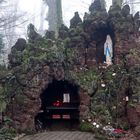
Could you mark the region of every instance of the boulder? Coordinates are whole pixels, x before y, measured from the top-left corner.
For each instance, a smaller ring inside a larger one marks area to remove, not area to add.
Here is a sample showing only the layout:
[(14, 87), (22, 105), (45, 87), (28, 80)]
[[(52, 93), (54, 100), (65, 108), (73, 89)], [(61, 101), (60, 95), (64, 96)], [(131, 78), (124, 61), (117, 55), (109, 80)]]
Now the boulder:
[(130, 123), (131, 126), (134, 127), (138, 126), (138, 125), (140, 121), (140, 113), (137, 108), (139, 107), (137, 106), (128, 106), (127, 109), (128, 119)]
[(140, 11), (136, 12), (136, 14), (134, 16), (134, 21), (140, 20), (139, 19), (140, 17), (139, 12)]
[(102, 8), (100, 0), (96, 0), (90, 5), (89, 10), (91, 13), (98, 11), (101, 11), (102, 9)]
[(41, 35), (39, 33), (38, 34), (34, 25), (30, 23), (28, 26), (27, 35), (28, 33), (29, 42), (32, 43), (37, 43), (40, 39), (41, 41)]
[(70, 21), (70, 28), (76, 28), (81, 22), (82, 24), (82, 21), (78, 13), (79, 12), (75, 12), (74, 16)]
[(45, 34), (45, 38), (53, 40), (55, 39), (55, 32), (53, 31), (49, 31), (47, 30)]
[(59, 37), (59, 38), (64, 39), (68, 37), (68, 31), (69, 31), (68, 27), (66, 27), (63, 23), (59, 29), (59, 33), (58, 31)]
[(22, 51), (20, 52), (24, 51), (24, 50), (27, 46), (26, 40), (22, 38), (19, 38), (15, 44), (11, 49), (11, 53), (16, 53), (13, 51)]
[(130, 13), (130, 9), (129, 5), (125, 5), (125, 7), (124, 5), (121, 11), (122, 15), (125, 17), (127, 17)]

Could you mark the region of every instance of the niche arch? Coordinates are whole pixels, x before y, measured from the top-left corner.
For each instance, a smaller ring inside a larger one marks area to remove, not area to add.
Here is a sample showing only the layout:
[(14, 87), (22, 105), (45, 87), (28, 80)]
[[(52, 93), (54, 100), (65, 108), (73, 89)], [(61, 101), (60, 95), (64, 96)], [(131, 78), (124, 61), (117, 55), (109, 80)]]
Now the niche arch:
[(105, 57), (104, 45), (105, 43), (108, 35), (109, 36), (110, 36), (112, 43), (112, 63), (114, 63), (115, 49), (115, 35), (113, 27), (108, 23), (107, 23), (104, 25), (105, 24), (101, 25), (99, 23), (99, 27), (94, 30), (95, 31), (91, 34), (91, 38), (96, 44), (96, 60), (97, 64), (104, 64), (105, 60), (106, 62)]

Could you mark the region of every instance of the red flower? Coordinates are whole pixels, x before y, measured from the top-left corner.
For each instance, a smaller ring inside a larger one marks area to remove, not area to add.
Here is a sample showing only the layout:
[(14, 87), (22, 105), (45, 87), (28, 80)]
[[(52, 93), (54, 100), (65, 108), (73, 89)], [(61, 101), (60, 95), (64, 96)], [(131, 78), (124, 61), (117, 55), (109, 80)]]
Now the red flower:
[(126, 133), (126, 132), (120, 129), (115, 129), (113, 132), (117, 134), (119, 134)]
[(58, 107), (62, 106), (62, 103), (59, 101), (57, 101), (53, 103), (53, 106)]

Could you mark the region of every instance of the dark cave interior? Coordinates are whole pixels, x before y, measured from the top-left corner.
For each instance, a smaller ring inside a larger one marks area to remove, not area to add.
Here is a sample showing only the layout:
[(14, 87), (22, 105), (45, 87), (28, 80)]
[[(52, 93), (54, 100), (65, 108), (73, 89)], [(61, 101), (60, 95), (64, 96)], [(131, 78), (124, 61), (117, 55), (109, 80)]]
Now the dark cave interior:
[(78, 92), (79, 89), (78, 86), (77, 86), (73, 84), (68, 81), (64, 80), (65, 81), (61, 80), (62, 81), (53, 80), (44, 91), (40, 96), (41, 102), (42, 103), (41, 106), (40, 112), (36, 115), (35, 120), (35, 125), (37, 128), (35, 129), (39, 129), (38, 127), (40, 127), (40, 129), (45, 129), (49, 127), (50, 128), (51, 126), (51, 129), (54, 125), (55, 123), (55, 128), (57, 128), (56, 124), (57, 124), (62, 127), (70, 125), (71, 128), (72, 126), (72, 124), (77, 124), (79, 121), (79, 108), (80, 100)]

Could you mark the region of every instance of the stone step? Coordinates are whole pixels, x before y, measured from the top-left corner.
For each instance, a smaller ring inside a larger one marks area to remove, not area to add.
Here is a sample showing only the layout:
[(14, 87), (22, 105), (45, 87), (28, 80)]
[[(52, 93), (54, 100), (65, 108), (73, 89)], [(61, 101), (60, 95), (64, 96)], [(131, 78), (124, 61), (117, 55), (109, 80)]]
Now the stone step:
[(86, 132), (74, 131), (49, 131), (51, 132), (46, 132), (33, 135), (29, 136), (26, 136), (18, 140), (97, 140), (93, 137), (95, 136), (91, 133)]

